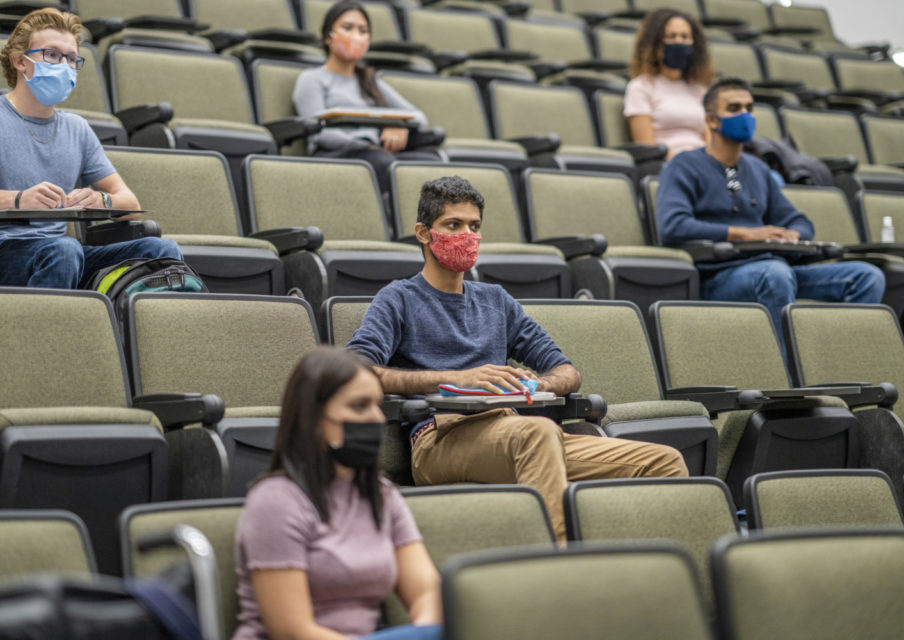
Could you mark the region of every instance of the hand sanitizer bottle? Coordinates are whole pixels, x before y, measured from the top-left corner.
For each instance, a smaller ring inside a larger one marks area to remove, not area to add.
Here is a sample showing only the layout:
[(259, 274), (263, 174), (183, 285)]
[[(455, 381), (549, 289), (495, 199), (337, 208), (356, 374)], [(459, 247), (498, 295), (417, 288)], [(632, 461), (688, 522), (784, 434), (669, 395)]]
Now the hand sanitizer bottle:
[(882, 225), (880, 239), (882, 243), (895, 243), (895, 232), (891, 216), (884, 216), (882, 220)]

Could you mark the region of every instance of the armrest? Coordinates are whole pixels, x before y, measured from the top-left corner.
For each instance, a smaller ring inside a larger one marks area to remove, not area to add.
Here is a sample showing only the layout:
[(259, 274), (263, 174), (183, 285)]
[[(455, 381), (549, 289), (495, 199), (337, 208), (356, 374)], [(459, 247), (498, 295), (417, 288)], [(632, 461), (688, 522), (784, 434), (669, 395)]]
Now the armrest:
[(740, 390), (732, 386), (699, 386), (695, 387), (670, 388), (666, 391), (665, 398), (669, 400), (686, 400), (702, 403), (711, 414), (715, 414), (725, 411), (755, 409), (761, 406), (767, 399), (760, 390)]
[(309, 32), (294, 29), (272, 28), (252, 31), (247, 34), (249, 39), (264, 40), (275, 42), (281, 42), (305, 45), (320, 45), (320, 38)]
[(844, 250), (849, 253), (859, 254), (876, 253), (900, 256), (904, 256), (904, 243), (861, 243), (853, 245), (845, 245)]
[(726, 260), (737, 255), (737, 251), (733, 243), (727, 242), (715, 242), (708, 240), (698, 240), (682, 244), (679, 248), (689, 253), (695, 262), (706, 262)]
[(762, 31), (760, 29), (751, 27), (746, 25), (733, 27), (728, 28), (735, 40), (741, 42), (749, 42), (758, 38), (762, 35)]
[(765, 33), (772, 35), (782, 35), (797, 36), (814, 35), (819, 33), (819, 29), (813, 27), (799, 26), (782, 26), (778, 27), (774, 27), (766, 30)]
[(204, 30), (210, 27), (207, 24), (199, 23), (193, 19), (167, 16), (145, 15), (138, 16), (125, 20), (125, 26), (135, 28), (187, 32), (191, 33)]
[(462, 63), (468, 59), (468, 54), (461, 52), (442, 52), (432, 54), (430, 57), (437, 69), (440, 70)]
[(222, 419), (225, 411), (224, 401), (218, 396), (213, 394), (196, 394), (163, 393), (134, 397), (132, 403), (134, 408), (148, 410), (154, 413), (162, 424), (165, 431), (171, 431), (193, 423), (201, 423), (208, 427), (214, 425)]
[(519, 413), (527, 415), (538, 415), (547, 417), (557, 422), (568, 420), (582, 420), (593, 423), (598, 424), (607, 411), (607, 404), (604, 398), (597, 394), (584, 395), (579, 393), (571, 393), (564, 397), (565, 401), (563, 405), (543, 407), (523, 407), (518, 409)]
[(532, 5), (528, 2), (518, 1), (511, 1), (502, 3), (501, 7), (508, 17), (524, 17), (530, 10)]
[(626, 143), (617, 147), (617, 149), (623, 150), (631, 154), (636, 164), (650, 161), (665, 160), (668, 153), (668, 147), (663, 144), (652, 145), (636, 143)]
[(850, 408), (869, 405), (877, 405), (884, 408), (892, 408), (898, 399), (898, 392), (893, 383), (885, 382), (874, 385), (870, 383), (858, 382), (839, 382), (816, 385), (808, 385), (802, 389), (814, 390), (819, 395), (835, 396), (841, 398)]
[(539, 239), (535, 241), (538, 244), (546, 244), (554, 246), (561, 250), (566, 260), (585, 255), (590, 255), (601, 256), (606, 251), (608, 243), (607, 239), (601, 234), (593, 234), (589, 235), (567, 236)]
[(315, 251), (322, 246), (324, 237), (321, 229), (315, 226), (303, 227), (280, 228), (263, 230), (248, 234), (248, 237), (269, 241), (274, 245), (281, 256), (301, 250)]
[(848, 173), (856, 171), (859, 163), (856, 157), (852, 155), (840, 157), (821, 157), (820, 160), (826, 164), (833, 175), (839, 173)]
[(559, 61), (538, 61), (534, 62), (529, 62), (527, 65), (534, 73), (538, 79), (544, 78), (564, 71), (568, 68), (569, 64)]
[(587, 11), (577, 12), (577, 16), (584, 20), (590, 28), (591, 28), (604, 23), (614, 16), (612, 13), (603, 11), (596, 10), (594, 11)]
[(242, 43), (249, 39), (249, 35), (243, 29), (230, 29), (228, 30), (216, 30), (204, 32), (203, 37), (210, 41), (215, 50), (219, 52), (225, 49)]
[(851, 111), (858, 113), (874, 113), (878, 112), (877, 101), (860, 97), (834, 93), (829, 95), (825, 98), (828, 108), (833, 109)]
[(165, 123), (170, 121), (174, 114), (173, 108), (171, 104), (167, 102), (163, 102), (156, 104), (150, 104), (137, 106), (124, 109), (119, 111), (114, 114), (122, 123), (127, 132), (131, 134), (135, 131), (151, 124), (158, 123)]
[(126, 26), (125, 21), (119, 18), (98, 18), (92, 20), (84, 21), (83, 26), (89, 30), (95, 43), (105, 37), (123, 30)]
[(702, 24), (707, 27), (722, 28), (727, 28), (742, 27), (747, 24), (742, 20), (737, 18), (713, 17), (702, 19)]
[(407, 398), (403, 396), (392, 394), (386, 394), (384, 398), (382, 405), (383, 412), (386, 417), (387, 422), (393, 422), (415, 424), (427, 419), (432, 415), (433, 411), (426, 400), (419, 398)]
[(371, 43), (368, 50), (372, 51), (396, 53), (428, 57), (432, 55), (432, 50), (425, 44), (403, 41), (381, 41), (379, 42)]
[(129, 241), (145, 237), (160, 237), (161, 230), (157, 222), (150, 220), (130, 220), (128, 221), (116, 221), (98, 224), (87, 227), (85, 234), (85, 244), (92, 246), (102, 246), (120, 242)]
[(304, 119), (300, 117), (295, 117), (267, 122), (262, 125), (271, 133), (278, 146), (282, 146), (290, 142), (299, 138), (306, 138), (320, 131), (324, 125), (322, 121), (315, 119)]
[(557, 134), (549, 134), (545, 136), (526, 136), (507, 139), (521, 145), (529, 155), (541, 153), (554, 153), (562, 143)]
[(567, 67), (573, 69), (584, 69), (602, 72), (623, 72), (627, 70), (628, 65), (620, 61), (600, 59), (588, 59), (568, 62)]
[(446, 135), (442, 127), (437, 126), (426, 130), (414, 129), (410, 131), (407, 144), (406, 149), (414, 149), (426, 147), (435, 147), (439, 146), (445, 141)]
[(467, 58), (473, 60), (490, 60), (504, 62), (525, 62), (538, 59), (536, 55), (528, 51), (524, 51), (504, 49), (492, 49), (473, 52), (468, 52)]

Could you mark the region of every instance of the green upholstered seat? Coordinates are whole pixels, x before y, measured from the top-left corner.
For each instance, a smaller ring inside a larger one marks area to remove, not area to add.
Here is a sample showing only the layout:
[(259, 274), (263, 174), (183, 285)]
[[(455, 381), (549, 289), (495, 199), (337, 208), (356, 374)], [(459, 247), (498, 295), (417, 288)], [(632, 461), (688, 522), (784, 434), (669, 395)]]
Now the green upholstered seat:
[(11, 581), (29, 574), (50, 573), (87, 576), (96, 573), (96, 564), (87, 529), (83, 521), (75, 513), (59, 510), (9, 510), (0, 511), (0, 534), (4, 542), (0, 550), (0, 577), (5, 581)]

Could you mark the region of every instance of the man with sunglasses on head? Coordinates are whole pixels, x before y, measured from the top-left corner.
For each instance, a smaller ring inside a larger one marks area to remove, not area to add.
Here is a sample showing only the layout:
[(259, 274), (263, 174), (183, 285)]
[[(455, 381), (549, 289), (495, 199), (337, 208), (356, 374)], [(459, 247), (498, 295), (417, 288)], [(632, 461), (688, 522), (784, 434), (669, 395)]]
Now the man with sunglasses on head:
[[(813, 239), (814, 229), (810, 220), (785, 197), (767, 165), (756, 157), (742, 153), (744, 143), (752, 139), (756, 122), (753, 113), (753, 99), (749, 85), (741, 79), (725, 78), (712, 85), (703, 98), (707, 126), (711, 134), (707, 147), (679, 154), (667, 164), (660, 175), (656, 209), (660, 238), (665, 245), (678, 245), (695, 240), (742, 242), (771, 240), (791, 242)], [(855, 261), (828, 264), (790, 265), (781, 257), (766, 253), (719, 262), (699, 263), (702, 298), (712, 300), (758, 302), (768, 309), (776, 328), (780, 332), (781, 309), (798, 297), (837, 302), (879, 303), (884, 292), (885, 280), (881, 270), (871, 264)]]
[[(78, 72), (84, 63), (78, 48), (81, 38), (81, 22), (77, 16), (54, 9), (42, 9), (28, 14), (19, 22), (0, 53), (0, 66), (11, 91), (0, 98), (0, 209), (47, 209), (82, 206), (88, 208), (139, 209), (138, 200), (108, 160), (97, 137), (84, 118), (54, 107), (68, 98), (76, 84)], [(66, 222), (36, 222), (29, 224), (0, 224), (0, 285), (64, 288), (75, 288), (84, 283), (96, 270), (130, 258), (183, 257), (174, 241), (151, 237), (99, 247), (81, 245), (73, 238), (66, 235)]]

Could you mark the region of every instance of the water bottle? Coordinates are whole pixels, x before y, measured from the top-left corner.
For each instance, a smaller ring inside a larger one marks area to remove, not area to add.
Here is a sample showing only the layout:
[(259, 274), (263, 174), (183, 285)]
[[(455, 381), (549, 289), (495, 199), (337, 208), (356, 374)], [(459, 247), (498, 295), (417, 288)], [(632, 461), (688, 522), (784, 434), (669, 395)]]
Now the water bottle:
[(895, 243), (895, 232), (891, 216), (884, 216), (882, 220), (882, 226), (880, 236), (881, 243)]

